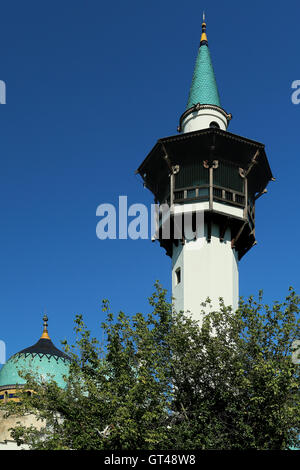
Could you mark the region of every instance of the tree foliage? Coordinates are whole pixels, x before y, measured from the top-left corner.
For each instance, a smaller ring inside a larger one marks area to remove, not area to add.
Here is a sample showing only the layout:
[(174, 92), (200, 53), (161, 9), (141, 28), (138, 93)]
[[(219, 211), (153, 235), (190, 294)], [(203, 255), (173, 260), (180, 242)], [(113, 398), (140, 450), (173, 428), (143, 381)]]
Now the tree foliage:
[(155, 292), (149, 300), (152, 312), (146, 315), (139, 313), (132, 317), (119, 313), (116, 318), (110, 311), (108, 301), (102, 302), (107, 321), (102, 326), (106, 340), (104, 345), (92, 337), (81, 316), (75, 316), (76, 343), (72, 346), (65, 342), (65, 348), (73, 360), (66, 389), (60, 389), (54, 381), (42, 382), (28, 375), (27, 389), (35, 390), (32, 398), (21, 392), (21, 402), (8, 404), (9, 413), (33, 413), (45, 424), (41, 430), (17, 426), (11, 433), (19, 444), (25, 443), (34, 449), (105, 449), (110, 450), (131, 449), (172, 449), (177, 450), (202, 449), (287, 449), (300, 446), (300, 385), (299, 366), (292, 361), (293, 342), (300, 337), (299, 298), (292, 289), (283, 303), (274, 302), (273, 306), (263, 305), (261, 294), (258, 301), (252, 298), (240, 302), (239, 310), (235, 313), (220, 300), (220, 311), (205, 314), (201, 325), (185, 313), (172, 313), (172, 305), (166, 301), (166, 291), (157, 283)]

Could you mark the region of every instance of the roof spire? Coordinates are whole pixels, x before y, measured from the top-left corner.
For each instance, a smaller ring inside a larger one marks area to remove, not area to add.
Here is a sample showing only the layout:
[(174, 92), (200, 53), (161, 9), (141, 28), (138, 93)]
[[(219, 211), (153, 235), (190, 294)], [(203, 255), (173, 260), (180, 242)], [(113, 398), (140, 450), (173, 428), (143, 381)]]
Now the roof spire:
[(48, 318), (46, 314), (46, 312), (43, 317), (43, 323), (44, 321), (43, 325), (44, 329), (43, 327), (43, 332), (41, 338), (42, 339), (49, 339), (50, 341), (50, 338), (48, 334), (48, 325), (47, 321), (48, 323)]
[(206, 12), (203, 12), (203, 16), (202, 29), (202, 33), (200, 42), (200, 46), (203, 45), (208, 45), (206, 31), (205, 13)]
[(208, 43), (207, 39), (206, 30), (205, 13), (203, 13), (202, 33), (198, 53), (188, 100), (187, 109), (189, 109), (193, 106), (199, 103), (201, 104), (209, 104), (221, 107), (216, 81), (208, 47)]

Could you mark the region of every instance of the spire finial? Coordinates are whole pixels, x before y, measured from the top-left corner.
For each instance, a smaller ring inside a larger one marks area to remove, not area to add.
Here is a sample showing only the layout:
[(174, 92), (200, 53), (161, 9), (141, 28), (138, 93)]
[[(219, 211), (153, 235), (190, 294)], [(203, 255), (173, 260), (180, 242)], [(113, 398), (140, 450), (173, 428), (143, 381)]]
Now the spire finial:
[(42, 339), (49, 339), (50, 341), (50, 338), (48, 334), (48, 317), (46, 313), (45, 313), (43, 317), (43, 332), (41, 338)]
[(200, 42), (200, 46), (204, 45), (208, 45), (206, 31), (205, 13), (203, 10), (203, 16), (202, 29), (202, 33)]

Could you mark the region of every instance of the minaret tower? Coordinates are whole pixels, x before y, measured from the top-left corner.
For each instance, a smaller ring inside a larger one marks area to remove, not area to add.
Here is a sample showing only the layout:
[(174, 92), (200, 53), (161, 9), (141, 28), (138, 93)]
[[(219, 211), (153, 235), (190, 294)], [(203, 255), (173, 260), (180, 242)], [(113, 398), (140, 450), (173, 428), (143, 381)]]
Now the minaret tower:
[(205, 18), (203, 14), (202, 33), (186, 110), (180, 117), (178, 129), (179, 135), (160, 138), (137, 171), (144, 180), (144, 185), (154, 194), (155, 202), (160, 206), (158, 226), (156, 238), (172, 260), (172, 291), (176, 311), (190, 311), (197, 320), (201, 318), (201, 303), (209, 297), (214, 308), (218, 308), (220, 296), (224, 299), (225, 304), (237, 309), (239, 296), (239, 283), (238, 262), (256, 242), (255, 233), (255, 202), (265, 192), (268, 182), (273, 179), (263, 144), (228, 132), (227, 128), (232, 116), (222, 108), (208, 46)]

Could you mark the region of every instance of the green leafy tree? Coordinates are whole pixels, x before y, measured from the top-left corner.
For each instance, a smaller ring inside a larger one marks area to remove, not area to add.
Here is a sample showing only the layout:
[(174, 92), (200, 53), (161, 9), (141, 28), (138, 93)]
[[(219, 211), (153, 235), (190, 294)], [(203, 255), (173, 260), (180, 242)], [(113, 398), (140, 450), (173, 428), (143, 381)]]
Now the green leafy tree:
[(175, 321), (179, 326), (178, 333), (182, 324), (188, 325), (180, 343), (173, 334), (171, 338), (171, 347), (174, 352), (172, 364), (174, 381), (177, 388), (172, 405), (172, 409), (178, 417), (177, 425), (174, 424), (171, 445), (178, 446), (183, 445), (185, 449), (286, 449), (299, 446), (300, 419), (299, 396), (300, 385), (299, 368), (292, 360), (293, 344), (299, 336), (299, 298), (292, 290), (283, 304), (275, 303), (272, 308), (262, 304), (261, 294), (258, 303), (252, 297), (246, 302), (241, 301), (239, 311), (234, 313), (221, 302), (219, 312), (213, 312), (205, 317), (201, 328), (183, 315)]
[(34, 449), (105, 449), (109, 450), (132, 449), (155, 450), (172, 449), (177, 450), (200, 449), (287, 449), (300, 446), (300, 387), (299, 366), (292, 361), (293, 344), (300, 336), (300, 298), (291, 290), (283, 304), (276, 303), (271, 307), (262, 304), (261, 294), (257, 303), (252, 297), (247, 302), (241, 301), (239, 311), (233, 312), (220, 300), (220, 311), (205, 314), (201, 325), (185, 313), (172, 313), (172, 305), (166, 301), (166, 292), (157, 282), (156, 291), (149, 300), (152, 311), (149, 315), (138, 314), (130, 317), (121, 312), (116, 319), (110, 311), (108, 301), (103, 301), (103, 307), (108, 320), (102, 325), (106, 340), (104, 346), (91, 336), (80, 315), (75, 318), (76, 343), (72, 346), (64, 343), (72, 361), (67, 387), (63, 391), (53, 381), (43, 382), (34, 377), (27, 376), (27, 389), (36, 390), (32, 397), (21, 392), (21, 402), (6, 404), (9, 413), (19, 414), (32, 413), (44, 424), (41, 430), (15, 426), (12, 434), (19, 444), (25, 443)]

